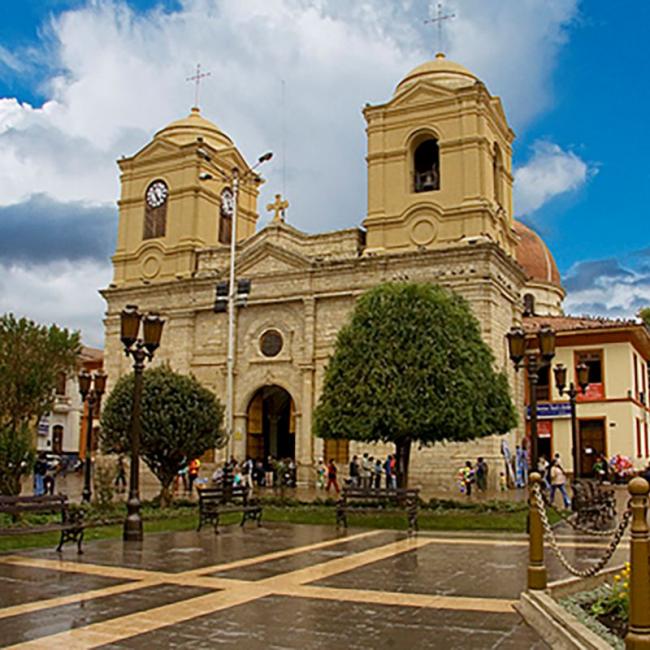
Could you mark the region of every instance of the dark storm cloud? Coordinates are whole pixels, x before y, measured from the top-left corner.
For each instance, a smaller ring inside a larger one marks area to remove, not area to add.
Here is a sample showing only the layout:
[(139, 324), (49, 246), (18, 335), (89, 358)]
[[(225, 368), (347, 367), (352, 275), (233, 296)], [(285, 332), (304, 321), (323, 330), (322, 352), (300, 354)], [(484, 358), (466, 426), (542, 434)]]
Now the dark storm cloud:
[(90, 259), (107, 262), (114, 251), (117, 226), (117, 209), (105, 206), (92, 206), (79, 202), (61, 203), (43, 195), (33, 195), (27, 202), (0, 208), (0, 263), (5, 264), (19, 263), (24, 265), (43, 264), (61, 260), (72, 260)]
[(563, 284), (567, 291), (572, 292), (582, 291), (594, 287), (601, 278), (615, 278), (619, 279), (632, 278), (634, 274), (630, 271), (622, 267), (616, 259), (604, 259), (602, 260), (596, 260), (580, 262), (574, 266), (563, 280)]

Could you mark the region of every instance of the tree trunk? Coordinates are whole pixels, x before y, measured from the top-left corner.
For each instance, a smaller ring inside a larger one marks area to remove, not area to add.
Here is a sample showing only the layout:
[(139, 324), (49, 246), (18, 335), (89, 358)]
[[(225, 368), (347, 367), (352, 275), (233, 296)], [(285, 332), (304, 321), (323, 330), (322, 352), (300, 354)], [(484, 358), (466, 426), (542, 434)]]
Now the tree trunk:
[(169, 507), (172, 503), (173, 499), (173, 495), (171, 487), (173, 481), (169, 482), (161, 485), (161, 491), (159, 497), (160, 507), (165, 508)]
[(404, 438), (399, 440), (395, 443), (396, 449), (396, 459), (397, 481), (399, 488), (408, 488), (408, 476), (410, 460), (411, 442), (411, 438)]

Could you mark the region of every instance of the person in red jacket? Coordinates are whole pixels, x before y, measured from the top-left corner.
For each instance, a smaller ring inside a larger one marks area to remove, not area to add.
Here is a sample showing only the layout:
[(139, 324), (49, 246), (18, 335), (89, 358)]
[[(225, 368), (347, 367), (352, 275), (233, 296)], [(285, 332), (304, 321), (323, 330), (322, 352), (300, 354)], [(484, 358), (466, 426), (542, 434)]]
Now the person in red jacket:
[(327, 480), (326, 491), (329, 492), (330, 486), (333, 486), (337, 495), (340, 491), (340, 489), (337, 480), (337, 473), (338, 471), (333, 459), (330, 459), (327, 469)]

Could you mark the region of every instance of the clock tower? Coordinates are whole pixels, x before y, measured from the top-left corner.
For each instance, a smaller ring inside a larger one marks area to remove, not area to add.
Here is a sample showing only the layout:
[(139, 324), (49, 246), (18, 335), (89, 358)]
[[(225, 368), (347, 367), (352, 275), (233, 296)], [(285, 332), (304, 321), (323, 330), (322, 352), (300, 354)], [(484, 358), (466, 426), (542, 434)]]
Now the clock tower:
[(517, 238), (513, 232), (511, 150), (514, 134), (509, 127), (499, 98), (491, 96), (483, 83), (470, 71), (438, 54), (435, 59), (412, 69), (397, 86), (391, 99), (385, 104), (365, 107), (364, 113), (367, 123), (368, 213), (363, 225), (367, 228), (367, 254), (387, 253), (442, 248), (468, 242), (489, 241), (496, 243), (510, 256), (514, 253)]
[[(193, 108), (189, 116), (170, 124), (155, 134), (153, 140), (135, 155), (118, 161), (121, 172), (121, 196), (119, 202), (119, 221), (116, 251), (113, 257), (114, 273), (113, 285), (117, 287), (141, 285), (191, 277), (196, 267), (196, 254), (199, 249), (229, 245), (234, 197), (226, 179), (236, 167), (242, 175), (250, 168), (231, 139), (214, 124), (201, 116), (198, 108)], [(254, 234), (258, 217), (257, 210), (258, 187), (259, 182), (241, 184), (239, 194), (237, 234), (239, 241)]]

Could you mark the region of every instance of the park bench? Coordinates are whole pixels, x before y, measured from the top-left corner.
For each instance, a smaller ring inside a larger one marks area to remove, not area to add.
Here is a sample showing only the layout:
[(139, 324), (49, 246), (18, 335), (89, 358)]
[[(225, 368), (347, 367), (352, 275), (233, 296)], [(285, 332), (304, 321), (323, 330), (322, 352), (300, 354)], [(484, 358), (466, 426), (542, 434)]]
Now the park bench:
[(609, 527), (616, 516), (616, 500), (614, 490), (606, 488), (592, 481), (578, 480), (573, 485), (572, 509), (576, 515), (576, 523), (581, 526), (597, 530)]
[(250, 497), (250, 489), (246, 486), (235, 486), (226, 483), (225, 484), (198, 487), (199, 505), (199, 522), (197, 530), (201, 530), (202, 526), (207, 523), (212, 523), (215, 533), (218, 533), (219, 520), (222, 515), (230, 513), (242, 513), (241, 526), (248, 520), (256, 521), (259, 527), (261, 525), (262, 507), (258, 499)]
[(7, 526), (0, 528), (0, 536), (20, 535), (37, 533), (60, 532), (60, 540), (56, 551), (61, 552), (63, 546), (67, 541), (77, 542), (78, 553), (82, 553), (82, 543), (84, 535), (83, 510), (77, 508), (70, 509), (67, 495), (57, 495), (27, 496), (0, 496), (0, 514), (9, 515), (15, 522), (24, 514), (60, 514), (60, 522), (48, 522), (40, 524)]
[(399, 510), (406, 513), (409, 533), (417, 532), (418, 525), (419, 489), (407, 489), (403, 488), (393, 489), (344, 487), (336, 506), (336, 519), (337, 527), (347, 528), (348, 524), (347, 519), (348, 512), (355, 513), (374, 513)]

